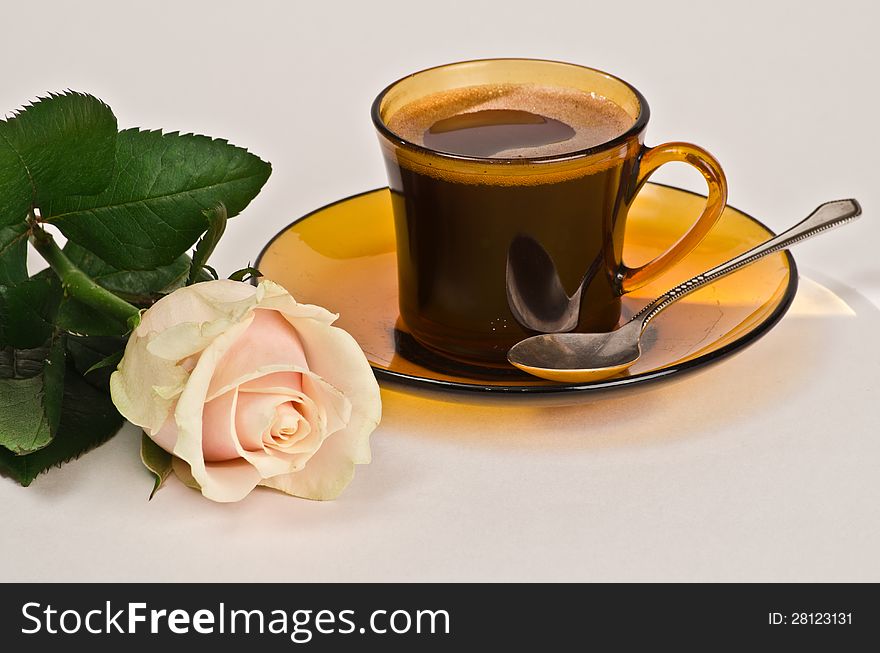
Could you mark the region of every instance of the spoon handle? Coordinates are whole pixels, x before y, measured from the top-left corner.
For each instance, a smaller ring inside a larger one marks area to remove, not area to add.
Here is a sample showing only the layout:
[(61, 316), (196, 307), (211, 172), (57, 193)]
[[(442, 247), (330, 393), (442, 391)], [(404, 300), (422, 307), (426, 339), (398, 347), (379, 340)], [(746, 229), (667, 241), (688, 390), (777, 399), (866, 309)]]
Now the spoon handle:
[(670, 305), (688, 294), (768, 255), (787, 248), (822, 232), (847, 223), (857, 218), (861, 213), (861, 208), (858, 202), (852, 199), (827, 202), (821, 205), (805, 219), (793, 227), (760, 245), (682, 283), (669, 290), (646, 306), (629, 321), (641, 320), (641, 329), (645, 328), (650, 321)]

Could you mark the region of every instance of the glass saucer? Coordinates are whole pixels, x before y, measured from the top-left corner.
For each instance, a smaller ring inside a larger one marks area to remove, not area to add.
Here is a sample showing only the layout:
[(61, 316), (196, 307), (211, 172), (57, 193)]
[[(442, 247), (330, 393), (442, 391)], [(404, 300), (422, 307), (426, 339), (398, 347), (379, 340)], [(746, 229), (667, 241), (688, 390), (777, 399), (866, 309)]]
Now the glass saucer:
[[(798, 288), (795, 262), (788, 252), (771, 255), (682, 299), (655, 319), (643, 336), (643, 355), (630, 369), (616, 377), (588, 383), (570, 384), (540, 380), (515, 370), (496, 370), (463, 364), (435, 355), (415, 342), (398, 318), (395, 240), (389, 190), (382, 188), (348, 197), (309, 213), (278, 233), (264, 248), (255, 264), (265, 276), (285, 286), (299, 302), (319, 304), (340, 315), (336, 325), (350, 332), (362, 347), (378, 379), (442, 390), (516, 393), (581, 392), (624, 386), (668, 377), (723, 359), (765, 334), (785, 314)], [(662, 252), (684, 232), (704, 205), (704, 197), (681, 189), (648, 183), (639, 194), (628, 216), (625, 257), (630, 266), (638, 265)], [(669, 288), (772, 237), (772, 232), (755, 218), (728, 206), (716, 226), (696, 250), (668, 273), (623, 299), (623, 321)]]

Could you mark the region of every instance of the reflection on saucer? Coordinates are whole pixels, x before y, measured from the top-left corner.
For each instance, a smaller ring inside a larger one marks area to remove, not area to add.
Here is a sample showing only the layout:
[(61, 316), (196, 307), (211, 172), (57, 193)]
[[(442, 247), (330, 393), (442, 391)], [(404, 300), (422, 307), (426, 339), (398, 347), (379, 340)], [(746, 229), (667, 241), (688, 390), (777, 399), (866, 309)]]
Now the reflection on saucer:
[(394, 330), (394, 337), (395, 357), (402, 359), (397, 365), (415, 364), (442, 375), (454, 375), (458, 377), (471, 379), (476, 382), (515, 384), (542, 383), (538, 379), (511, 366), (506, 368), (485, 367), (471, 364), (446, 357), (434, 352), (420, 344), (398, 321), (398, 326)]

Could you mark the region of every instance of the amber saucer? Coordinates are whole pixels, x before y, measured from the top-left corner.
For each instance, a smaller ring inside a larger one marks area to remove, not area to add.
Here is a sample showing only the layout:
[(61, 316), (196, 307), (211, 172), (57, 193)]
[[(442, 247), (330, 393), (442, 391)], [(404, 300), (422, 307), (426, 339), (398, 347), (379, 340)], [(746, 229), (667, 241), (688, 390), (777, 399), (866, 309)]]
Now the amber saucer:
[[(350, 332), (360, 344), (379, 379), (446, 390), (515, 393), (580, 392), (619, 387), (668, 377), (723, 359), (764, 335), (785, 314), (797, 290), (797, 273), (793, 258), (786, 252), (766, 258), (684, 298), (657, 318), (642, 337), (643, 355), (637, 363), (619, 377), (582, 384), (555, 383), (531, 377), (512, 368), (508, 371), (469, 366), (436, 356), (416, 343), (398, 320), (395, 238), (389, 191), (385, 187), (343, 199), (304, 216), (278, 233), (261, 252), (256, 264), (263, 274), (286, 287), (299, 302), (319, 304), (340, 315), (336, 324)], [(681, 189), (648, 183), (639, 195), (628, 217), (625, 258), (633, 266), (660, 254), (685, 231), (704, 205), (704, 197)], [(623, 319), (627, 319), (649, 301), (671, 287), (773, 236), (772, 232), (758, 220), (729, 206), (709, 235), (695, 251), (664, 276), (624, 298)]]

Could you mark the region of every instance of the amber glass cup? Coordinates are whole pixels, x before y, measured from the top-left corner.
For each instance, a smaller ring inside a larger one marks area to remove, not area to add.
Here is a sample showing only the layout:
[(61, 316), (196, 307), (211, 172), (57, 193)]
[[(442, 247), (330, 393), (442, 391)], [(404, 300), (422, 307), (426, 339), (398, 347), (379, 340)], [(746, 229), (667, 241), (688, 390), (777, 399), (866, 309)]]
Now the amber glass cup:
[[(393, 83), (381, 92), (372, 105), (372, 119), (377, 129), (391, 189), (397, 242), (400, 315), (407, 329), (420, 344), (442, 355), (478, 365), (504, 367), (507, 349), (525, 337), (548, 331), (598, 332), (612, 330), (620, 320), (621, 296), (658, 276), (685, 257), (711, 229), (725, 207), (727, 188), (722, 168), (710, 154), (696, 145), (675, 142), (647, 148), (643, 143), (650, 112), (644, 96), (627, 82), (602, 71), (567, 63), (521, 59), (494, 59), (455, 63), (418, 72)], [(516, 159), (472, 157), (435, 151), (407, 140), (388, 128), (389, 120), (404, 107), (430, 95), (476, 86), (513, 84), (576, 89), (596, 94), (614, 102), (632, 119), (627, 131), (598, 146), (558, 155)], [(660, 165), (674, 161), (689, 163), (703, 175), (709, 188), (705, 208), (694, 224), (666, 252), (644, 265), (629, 268), (622, 260), (626, 215), (641, 186)]]

